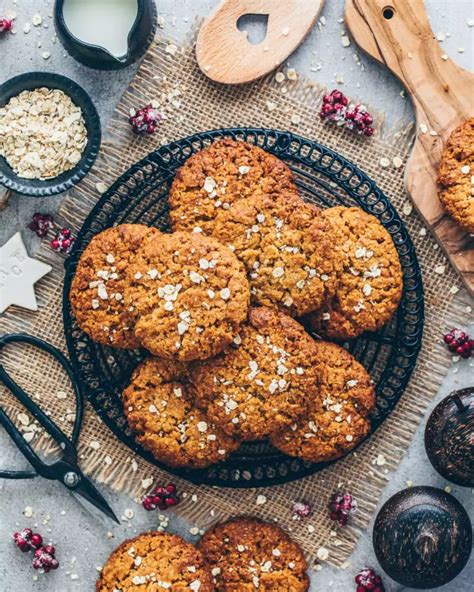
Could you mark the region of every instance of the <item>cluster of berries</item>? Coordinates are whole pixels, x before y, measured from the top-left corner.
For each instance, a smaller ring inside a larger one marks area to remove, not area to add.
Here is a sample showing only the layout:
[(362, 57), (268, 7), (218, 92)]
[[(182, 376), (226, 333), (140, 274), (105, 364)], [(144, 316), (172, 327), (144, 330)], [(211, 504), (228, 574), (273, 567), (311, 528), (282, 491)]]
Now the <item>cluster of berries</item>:
[[(66, 228), (61, 228), (50, 242), (51, 247), (54, 251), (68, 255), (71, 251), (75, 240), (70, 229)], [(32, 221), (27, 227), (34, 232), (38, 237), (42, 238), (46, 237), (49, 231), (54, 229), (54, 219), (50, 214), (34, 213)]]
[(472, 352), (474, 349), (474, 340), (470, 338), (468, 334), (458, 329), (454, 328), (445, 335), (444, 336), (444, 341), (450, 351), (457, 354), (466, 359), (470, 357)]
[(145, 133), (152, 134), (156, 131), (159, 125), (164, 118), (162, 114), (151, 104), (149, 104), (139, 110), (135, 110), (129, 119), (129, 122), (132, 126), (133, 132), (137, 134)]
[(340, 90), (333, 90), (330, 94), (323, 96), (323, 103), (319, 114), (321, 119), (335, 122), (337, 125), (344, 126), (353, 131), (366, 136), (372, 136), (374, 132), (372, 115), (367, 111), (364, 105), (350, 103), (347, 98)]
[(355, 581), (357, 585), (356, 592), (384, 592), (385, 588), (384, 587), (381, 577), (377, 575), (375, 571), (371, 568), (366, 567), (357, 574), (355, 578)]
[(170, 483), (165, 487), (158, 487), (150, 494), (143, 499), (142, 504), (145, 510), (150, 511), (154, 510), (158, 508), (161, 510), (165, 510), (178, 504), (180, 502), (176, 492), (176, 486)]
[(34, 555), (32, 563), (33, 568), (38, 570), (42, 573), (47, 573), (52, 570), (56, 570), (59, 566), (59, 562), (55, 557), (55, 548), (51, 545), (47, 545), (43, 546), (43, 538), (39, 533), (35, 533), (29, 528), (25, 528), (19, 532), (15, 532), (12, 537), (15, 544), (21, 551), (25, 553), (34, 550)]
[(357, 502), (350, 493), (347, 493), (338, 491), (332, 496), (329, 504), (330, 514), (330, 518), (334, 521), (338, 522), (340, 526), (345, 526), (348, 522), (350, 516), (356, 512), (357, 508)]

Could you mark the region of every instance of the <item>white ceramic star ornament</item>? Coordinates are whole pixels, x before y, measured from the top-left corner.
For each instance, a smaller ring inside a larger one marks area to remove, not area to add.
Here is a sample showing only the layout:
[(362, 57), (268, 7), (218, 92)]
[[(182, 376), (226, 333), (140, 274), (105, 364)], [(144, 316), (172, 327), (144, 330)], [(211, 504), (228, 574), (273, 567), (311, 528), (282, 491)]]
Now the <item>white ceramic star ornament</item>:
[(18, 232), (4, 245), (0, 249), (0, 313), (3, 313), (10, 305), (16, 305), (34, 311), (38, 310), (38, 306), (33, 285), (40, 279), (52, 270), (51, 266), (30, 257), (27, 252), (20, 233)]

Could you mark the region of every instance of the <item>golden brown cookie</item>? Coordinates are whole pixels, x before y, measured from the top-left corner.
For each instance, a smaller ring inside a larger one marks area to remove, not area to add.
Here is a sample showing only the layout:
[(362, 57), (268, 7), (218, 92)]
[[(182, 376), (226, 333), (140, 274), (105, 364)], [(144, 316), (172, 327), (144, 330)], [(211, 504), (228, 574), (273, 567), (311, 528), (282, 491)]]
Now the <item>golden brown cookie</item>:
[(334, 293), (336, 284), (336, 272), (340, 266), (338, 253), (334, 248), (334, 233), (331, 223), (319, 214), (318, 208), (305, 202), (294, 193), (267, 196), (259, 196), (238, 200), (228, 209), (219, 211), (212, 227), (212, 235), (230, 248), (245, 265), (250, 285), (252, 302), (260, 305), (279, 308), (292, 316), (300, 316), (318, 308)]
[(448, 213), (460, 226), (470, 233), (474, 235), (474, 116), (466, 121), (454, 130), (445, 145), (440, 164), (438, 180), (440, 200)]
[(282, 161), (258, 147), (242, 141), (226, 139), (216, 141), (207, 148), (190, 157), (177, 173), (169, 194), (170, 214), (171, 223), (174, 230), (200, 231), (212, 234), (213, 221), (218, 210), (230, 207), (237, 199), (286, 192), (296, 192), (291, 171)]
[(218, 353), (238, 334), (240, 323), (246, 318), (249, 300), (249, 287), (243, 266), (232, 252), (212, 238), (185, 232), (178, 232), (171, 234), (162, 234), (144, 242), (129, 268), (128, 280), (129, 284), (125, 292), (126, 301), (135, 309), (138, 318), (135, 328), (135, 333), (141, 344), (157, 356), (169, 359), (173, 358), (182, 361), (205, 359)]
[(175, 361), (150, 358), (144, 362), (135, 370), (130, 384), (123, 393), (124, 414), (130, 426), (136, 433), (137, 442), (152, 453), (156, 459), (170, 466), (179, 467), (203, 468), (224, 460), (232, 452), (239, 447), (239, 442), (228, 436), (213, 424), (194, 404), (190, 386), (186, 380), (186, 365)]
[(342, 269), (338, 275), (338, 283), (335, 295), (317, 311), (309, 315), (309, 320), (312, 327), (318, 334), (331, 339), (347, 339), (354, 338), (366, 331), (376, 331), (391, 319), (399, 304), (402, 295), (403, 285), (402, 271), (397, 251), (389, 234), (375, 217), (356, 207), (338, 206), (325, 210), (321, 215), (331, 221), (336, 232), (336, 240), (335, 244), (342, 261)]
[(101, 575), (96, 584), (96, 592), (137, 592), (169, 590), (173, 592), (211, 592), (215, 591), (209, 567), (205, 563), (201, 552), (179, 536), (161, 532), (148, 532), (123, 542), (111, 555), (102, 569)]
[(309, 588), (309, 579), (306, 571), (308, 567), (302, 549), (282, 529), (277, 526), (252, 517), (239, 517), (217, 525), (207, 531), (199, 542), (198, 546), (211, 570), (214, 580), (216, 592), (251, 592), (257, 590), (261, 592), (306, 592)]
[(258, 440), (289, 425), (305, 413), (310, 399), (315, 396), (316, 372), (313, 362), (315, 343), (298, 322), (283, 313), (264, 307), (250, 309), (248, 322), (243, 325), (240, 333), (233, 346), (220, 355), (204, 362), (192, 364), (189, 369), (191, 382), (195, 389), (196, 403), (203, 408), (210, 419), (229, 435), (245, 440)]
[(70, 291), (70, 300), (78, 325), (96, 342), (126, 349), (133, 349), (139, 347), (139, 343), (134, 334), (134, 312), (130, 310), (124, 299), (124, 294), (127, 281), (127, 272), (131, 259), (140, 248), (144, 238), (160, 235), (159, 230), (136, 224), (124, 224), (106, 230), (94, 236), (80, 258)]
[(352, 449), (369, 433), (370, 427), (369, 415), (375, 405), (375, 392), (369, 376), (363, 366), (348, 352), (338, 345), (319, 340), (316, 344), (316, 355), (312, 361), (317, 370), (317, 379), (318, 395), (311, 399), (307, 415), (301, 420), (296, 422), (289, 428), (271, 436), (270, 441), (277, 448), (286, 454), (314, 462), (328, 461), (341, 457)]

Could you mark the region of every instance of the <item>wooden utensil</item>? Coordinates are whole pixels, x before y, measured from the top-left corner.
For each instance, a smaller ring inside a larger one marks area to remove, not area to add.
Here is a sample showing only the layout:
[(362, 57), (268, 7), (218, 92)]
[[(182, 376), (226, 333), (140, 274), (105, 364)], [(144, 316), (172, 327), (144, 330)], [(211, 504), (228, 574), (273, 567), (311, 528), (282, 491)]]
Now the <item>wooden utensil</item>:
[(357, 44), (371, 56), (389, 68), (403, 83), (412, 99), (416, 111), (417, 131), (416, 140), (406, 171), (406, 186), (419, 212), (433, 232), (470, 291), (474, 295), (474, 238), (462, 230), (444, 211), (439, 200), (436, 180), (442, 149), (451, 132), (461, 123), (474, 115), (474, 76), (457, 65), (445, 55), (435, 38), (427, 17), (423, 0), (347, 0), (345, 17), (347, 26)]
[(461, 504), (451, 495), (439, 489), (426, 486), (410, 487), (397, 493), (386, 502), (377, 516), (373, 531), (373, 544), (378, 561), (385, 572), (392, 578), (404, 586), (419, 589), (432, 589), (445, 584), (457, 576), (465, 566), (470, 556), (472, 543), (472, 529), (468, 514)]
[[(198, 36), (196, 48), (197, 61), (201, 69), (208, 77), (217, 82), (228, 84), (248, 83), (261, 77), (275, 69), (300, 45), (315, 23), (324, 4), (324, 0), (286, 0), (282, 1), (268, 0), (224, 0), (202, 26)], [(237, 26), (239, 19), (246, 15), (263, 15), (268, 17), (266, 37), (260, 44), (250, 44), (247, 31), (240, 31)]]

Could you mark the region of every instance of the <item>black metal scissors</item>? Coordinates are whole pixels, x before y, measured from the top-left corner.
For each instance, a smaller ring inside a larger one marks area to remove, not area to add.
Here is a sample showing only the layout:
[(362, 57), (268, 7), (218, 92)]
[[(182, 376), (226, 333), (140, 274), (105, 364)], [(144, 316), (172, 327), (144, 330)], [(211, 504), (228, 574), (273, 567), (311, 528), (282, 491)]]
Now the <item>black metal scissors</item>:
[(49, 465), (42, 461), (11, 420), (4, 410), (0, 406), (0, 423), (35, 470), (23, 471), (0, 470), (0, 478), (19, 479), (33, 478), (39, 475), (44, 478), (61, 482), (66, 488), (82, 497), (119, 524), (119, 520), (105, 499), (92, 483), (82, 472), (78, 466), (76, 446), (79, 436), (83, 415), (83, 394), (67, 358), (55, 347), (38, 338), (24, 334), (9, 334), (0, 337), (0, 352), (7, 344), (16, 343), (25, 343), (39, 348), (51, 355), (59, 362), (69, 377), (75, 394), (76, 406), (76, 414), (70, 439), (11, 377), (0, 362), (0, 380), (14, 396), (33, 416), (58, 445), (62, 453), (61, 458)]

